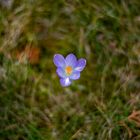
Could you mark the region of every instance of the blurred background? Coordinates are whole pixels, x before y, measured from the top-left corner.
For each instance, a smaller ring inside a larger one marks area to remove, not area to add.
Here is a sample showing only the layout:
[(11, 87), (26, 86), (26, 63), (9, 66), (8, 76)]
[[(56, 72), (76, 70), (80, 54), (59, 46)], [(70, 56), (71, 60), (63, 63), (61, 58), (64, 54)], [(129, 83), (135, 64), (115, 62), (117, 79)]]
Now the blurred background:
[[(47, 0), (0, 0), (0, 140), (140, 140), (140, 0)], [(71, 86), (64, 88), (60, 87), (59, 79), (56, 73), (56, 68), (53, 63), (53, 57), (57, 52), (65, 56), (70, 53), (74, 53), (79, 58), (86, 58), (87, 64), (79, 80), (73, 82)]]

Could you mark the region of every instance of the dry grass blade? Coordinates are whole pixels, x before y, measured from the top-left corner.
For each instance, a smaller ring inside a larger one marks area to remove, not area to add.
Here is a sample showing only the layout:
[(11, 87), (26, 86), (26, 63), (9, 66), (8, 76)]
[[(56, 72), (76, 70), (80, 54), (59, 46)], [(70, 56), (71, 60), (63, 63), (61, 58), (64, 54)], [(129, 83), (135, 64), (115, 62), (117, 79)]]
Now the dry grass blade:
[(128, 116), (128, 120), (133, 121), (137, 124), (138, 127), (140, 127), (140, 111), (134, 111)]
[(132, 131), (131, 130), (124, 121), (121, 121), (119, 122), (120, 126), (121, 126), (125, 128), (126, 128), (127, 132), (128, 130), (129, 138), (133, 137), (132, 136)]

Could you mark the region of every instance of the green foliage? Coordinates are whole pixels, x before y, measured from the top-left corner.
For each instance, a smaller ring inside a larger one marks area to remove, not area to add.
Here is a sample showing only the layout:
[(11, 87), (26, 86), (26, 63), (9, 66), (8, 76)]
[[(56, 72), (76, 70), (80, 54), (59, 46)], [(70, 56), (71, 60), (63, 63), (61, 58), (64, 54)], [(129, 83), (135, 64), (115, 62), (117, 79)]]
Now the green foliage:
[[(140, 97), (139, 93), (140, 89), (140, 24), (140, 16), (139, 14), (140, 4), (139, 0), (114, 0), (110, 1), (104, 0), (55, 0), (14, 0), (10, 5), (6, 6), (1, 0), (0, 3), (0, 140), (94, 140), (140, 140), (140, 126), (136, 125), (140, 122), (128, 120), (128, 116), (135, 110), (140, 110)], [(78, 58), (83, 57), (87, 59), (87, 65), (85, 69), (81, 74), (81, 78), (73, 82), (72, 86), (66, 88), (62, 88), (59, 83), (59, 79), (55, 72), (55, 67), (53, 63), (53, 54), (60, 53), (65, 56), (69, 53), (74, 53)], [(26, 49), (31, 47), (40, 49), (40, 56), (34, 52), (30, 57)], [(32, 64), (30, 59), (37, 59), (35, 64)]]

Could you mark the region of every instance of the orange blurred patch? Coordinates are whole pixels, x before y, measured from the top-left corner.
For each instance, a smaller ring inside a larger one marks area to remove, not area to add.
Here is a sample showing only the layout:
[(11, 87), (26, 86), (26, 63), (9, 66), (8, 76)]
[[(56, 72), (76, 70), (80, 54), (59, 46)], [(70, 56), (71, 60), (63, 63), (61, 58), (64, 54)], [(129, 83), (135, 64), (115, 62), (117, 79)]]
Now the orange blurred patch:
[(26, 60), (29, 61), (30, 64), (38, 64), (39, 63), (40, 55), (40, 49), (38, 47), (26, 46), (24, 50), (22, 51), (17, 50), (15, 53), (16, 59), (18, 59), (19, 62), (22, 63), (26, 61)]

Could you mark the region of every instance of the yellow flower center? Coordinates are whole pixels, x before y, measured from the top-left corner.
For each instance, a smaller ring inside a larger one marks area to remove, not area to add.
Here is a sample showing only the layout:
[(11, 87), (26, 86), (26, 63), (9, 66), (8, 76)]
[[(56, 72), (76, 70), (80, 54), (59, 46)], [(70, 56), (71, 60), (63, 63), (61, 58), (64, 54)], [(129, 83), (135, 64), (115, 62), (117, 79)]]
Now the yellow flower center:
[(73, 70), (71, 66), (67, 66), (65, 69), (66, 74), (69, 75), (71, 74)]

